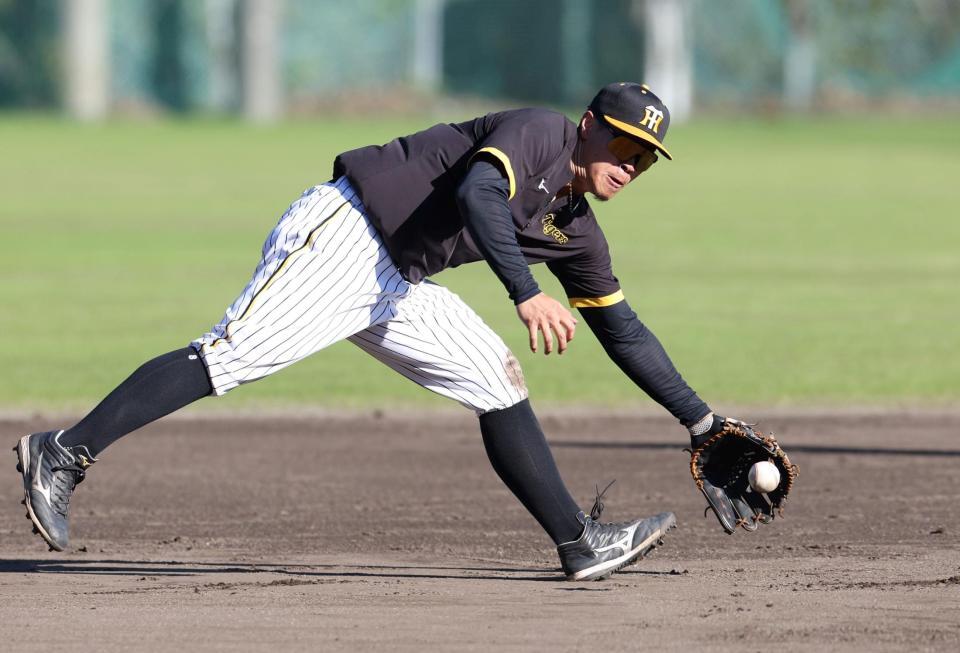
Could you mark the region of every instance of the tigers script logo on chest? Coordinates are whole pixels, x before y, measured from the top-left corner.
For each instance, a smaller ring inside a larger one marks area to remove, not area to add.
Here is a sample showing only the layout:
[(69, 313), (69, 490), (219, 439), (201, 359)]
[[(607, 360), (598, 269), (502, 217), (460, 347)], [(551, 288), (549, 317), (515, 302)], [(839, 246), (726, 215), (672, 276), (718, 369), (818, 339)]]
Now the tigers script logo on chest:
[(563, 233), (554, 225), (555, 215), (554, 213), (548, 213), (541, 219), (543, 233), (554, 238), (559, 244), (566, 244), (569, 240), (568, 236)]

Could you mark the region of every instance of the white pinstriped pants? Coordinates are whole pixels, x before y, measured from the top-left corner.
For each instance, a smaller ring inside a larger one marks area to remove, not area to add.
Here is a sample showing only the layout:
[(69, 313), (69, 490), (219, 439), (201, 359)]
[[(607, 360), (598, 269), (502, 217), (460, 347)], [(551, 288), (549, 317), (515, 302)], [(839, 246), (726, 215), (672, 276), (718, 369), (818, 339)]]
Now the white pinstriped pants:
[(519, 363), (501, 339), (454, 293), (429, 281), (411, 285), (401, 275), (346, 177), (337, 181), (309, 188), (285, 213), (264, 244), (262, 257), (250, 282), (213, 330), (192, 343), (206, 362), (214, 393), (219, 396), (242, 384), (261, 379), (345, 338), (415, 383), (481, 413), (510, 407), (528, 397)]

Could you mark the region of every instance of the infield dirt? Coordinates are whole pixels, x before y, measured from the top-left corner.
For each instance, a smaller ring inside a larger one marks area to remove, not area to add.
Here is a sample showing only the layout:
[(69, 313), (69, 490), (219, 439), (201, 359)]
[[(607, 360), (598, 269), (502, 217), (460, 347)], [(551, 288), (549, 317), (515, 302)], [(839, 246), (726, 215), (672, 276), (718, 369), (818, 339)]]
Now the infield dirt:
[[(551, 543), (495, 476), (485, 456), (475, 420), (468, 413), (414, 416), (187, 417), (166, 419), (111, 446), (75, 494), (72, 507), (72, 549), (50, 554), (23, 516), (19, 475), (10, 451), (0, 472), (0, 648), (11, 651), (48, 650), (402, 650), (643, 650), (697, 648), (705, 650), (958, 650), (960, 646), (960, 413), (776, 414), (765, 419), (801, 471), (784, 517), (752, 534), (724, 535), (690, 480), (682, 430), (666, 417), (564, 413), (542, 418), (567, 484), (586, 510), (592, 502), (594, 486), (617, 480), (606, 496), (604, 520), (620, 520), (666, 510), (676, 512), (680, 526), (652, 556), (602, 582), (576, 584), (563, 581)], [(54, 424), (39, 418), (0, 420), (0, 440), (12, 446), (19, 436)]]

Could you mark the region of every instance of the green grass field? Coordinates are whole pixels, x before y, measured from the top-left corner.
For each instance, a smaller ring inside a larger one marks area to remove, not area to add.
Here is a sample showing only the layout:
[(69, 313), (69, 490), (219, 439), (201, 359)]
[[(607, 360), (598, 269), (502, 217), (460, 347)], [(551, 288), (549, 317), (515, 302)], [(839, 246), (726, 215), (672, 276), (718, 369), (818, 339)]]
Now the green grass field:
[[(713, 405), (944, 404), (960, 400), (960, 190), (960, 119), (840, 118), (814, 122), (774, 121), (704, 122), (674, 127), (668, 143), (677, 160), (658, 164), (612, 203), (594, 206), (611, 243), (616, 271), (630, 303), (657, 334), (688, 381)], [(0, 408), (20, 410), (80, 410), (97, 401), (146, 358), (182, 346), (215, 323), (246, 282), (257, 261), (262, 240), (289, 203), (306, 187), (327, 180), (335, 153), (428, 126), (430, 119), (299, 122), (268, 128), (213, 121), (122, 123), (85, 127), (51, 118), (0, 115), (0, 361)], [(436, 277), (469, 302), (519, 354), (536, 404), (634, 405), (647, 399), (607, 359), (584, 324), (564, 358), (535, 356), (525, 349), (525, 332), (502, 288), (484, 264), (474, 264)], [(336, 407), (417, 405), (447, 406), (343, 342), (267, 380), (239, 389), (213, 406), (297, 404)], [(561, 294), (545, 267), (534, 272), (546, 290)]]

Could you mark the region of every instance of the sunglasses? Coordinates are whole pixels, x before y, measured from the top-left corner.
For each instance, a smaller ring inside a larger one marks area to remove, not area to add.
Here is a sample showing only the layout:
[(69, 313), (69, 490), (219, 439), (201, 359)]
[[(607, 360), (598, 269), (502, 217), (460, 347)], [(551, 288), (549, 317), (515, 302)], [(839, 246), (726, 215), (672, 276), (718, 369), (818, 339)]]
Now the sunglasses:
[(607, 148), (617, 159), (621, 164), (630, 163), (638, 173), (644, 172), (659, 160), (656, 153), (641, 143), (624, 135), (602, 121), (605, 128), (614, 136), (607, 144)]

